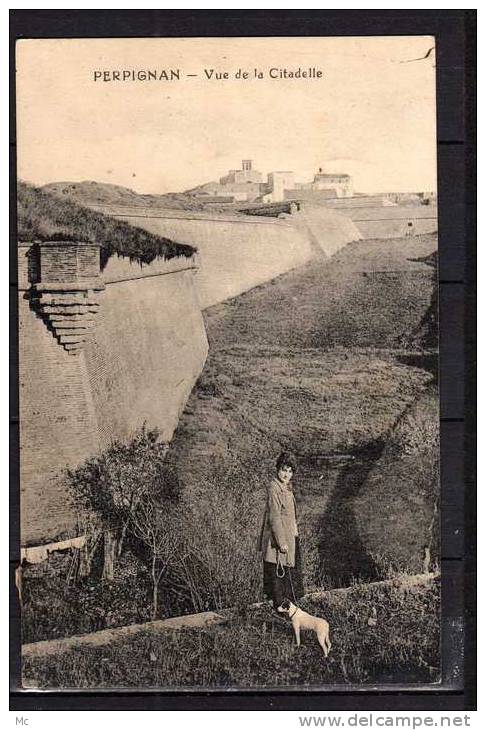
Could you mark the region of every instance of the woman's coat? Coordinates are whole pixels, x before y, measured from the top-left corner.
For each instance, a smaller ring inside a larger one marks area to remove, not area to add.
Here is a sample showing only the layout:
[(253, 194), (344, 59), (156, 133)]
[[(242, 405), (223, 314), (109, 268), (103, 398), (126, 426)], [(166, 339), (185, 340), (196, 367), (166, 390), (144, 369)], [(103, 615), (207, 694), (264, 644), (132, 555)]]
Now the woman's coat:
[[(295, 567), (295, 539), (298, 533), (297, 529), (295, 499), (292, 490), (275, 478), (270, 484), (267, 495), (267, 502), (260, 540), (260, 550), (265, 562), (277, 563), (277, 553), (282, 566)], [(281, 549), (284, 545), (288, 545), (288, 553), (282, 553)]]

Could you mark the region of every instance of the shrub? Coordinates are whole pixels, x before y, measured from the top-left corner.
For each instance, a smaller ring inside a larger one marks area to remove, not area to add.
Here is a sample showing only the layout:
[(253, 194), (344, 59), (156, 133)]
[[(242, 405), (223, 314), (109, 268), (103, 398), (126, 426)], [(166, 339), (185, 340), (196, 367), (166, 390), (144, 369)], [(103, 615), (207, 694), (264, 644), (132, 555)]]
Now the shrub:
[(157, 613), (158, 589), (160, 581), (176, 551), (176, 535), (174, 507), (180, 497), (177, 479), (165, 460), (167, 446), (158, 441), (159, 433), (156, 429), (150, 430), (143, 427), (127, 445), (116, 441), (102, 454), (92, 458), (76, 469), (68, 471), (68, 485), (74, 505), (87, 524), (90, 520), (103, 531), (105, 540), (104, 577), (112, 581), (116, 556), (120, 554), (127, 531), (140, 541), (148, 551), (152, 582), (153, 616)]
[(152, 587), (152, 620), (157, 618), (159, 586), (162, 579), (169, 571), (176, 561), (183, 559), (181, 553), (181, 535), (175, 509), (165, 501), (154, 491), (147, 491), (142, 494), (130, 514), (128, 525), (131, 532), (147, 549), (149, 554), (150, 572)]
[(181, 586), (190, 597), (194, 611), (202, 611), (249, 603), (261, 597), (261, 567), (255, 525), (260, 525), (263, 513), (260, 495), (251, 488), (251, 484), (241, 485), (241, 476), (235, 472), (238, 467), (216, 461), (209, 475), (203, 478), (198, 486), (198, 494), (187, 495), (184, 504), (183, 550), (178, 566), (178, 575)]
[(159, 442), (159, 433), (157, 429), (149, 430), (144, 426), (127, 445), (116, 440), (101, 454), (87, 460), (76, 469), (67, 471), (68, 486), (73, 504), (81, 511), (96, 515), (104, 528), (122, 527), (128, 524), (130, 515), (136, 508), (139, 501), (148, 493), (156, 494), (159, 498), (174, 501), (179, 496), (177, 479), (166, 463), (165, 457), (167, 445)]

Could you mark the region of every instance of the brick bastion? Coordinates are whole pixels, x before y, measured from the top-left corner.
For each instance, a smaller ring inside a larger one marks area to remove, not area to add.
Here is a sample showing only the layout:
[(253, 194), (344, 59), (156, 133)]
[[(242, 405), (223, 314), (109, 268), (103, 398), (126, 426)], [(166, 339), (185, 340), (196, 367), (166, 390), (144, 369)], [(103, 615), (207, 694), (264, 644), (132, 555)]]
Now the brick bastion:
[(101, 272), (99, 245), (72, 242), (19, 244), (19, 370), (21, 529), (21, 546), (35, 545), (61, 540), (76, 534), (76, 520), (69, 508), (63, 477), (65, 468), (75, 466), (104, 448), (114, 439), (125, 440), (145, 423), (159, 427), (163, 441), (171, 438), (181, 412), (206, 359), (208, 346), (204, 324), (194, 284), (197, 267), (195, 258), (158, 259), (147, 266), (115, 256)]

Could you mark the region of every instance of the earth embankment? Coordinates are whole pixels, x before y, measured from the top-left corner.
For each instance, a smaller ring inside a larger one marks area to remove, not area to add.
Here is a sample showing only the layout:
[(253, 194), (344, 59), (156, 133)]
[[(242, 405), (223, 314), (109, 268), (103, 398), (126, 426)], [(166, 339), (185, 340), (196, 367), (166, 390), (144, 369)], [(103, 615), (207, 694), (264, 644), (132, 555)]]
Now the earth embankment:
[[(436, 237), (431, 235), (390, 241), (353, 242), (329, 260), (315, 260), (260, 287), (205, 312), (210, 350), (209, 359), (183, 414), (172, 445), (172, 455), (185, 488), (189, 508), (213, 524), (212, 544), (226, 545), (229, 560), (248, 573), (248, 591), (258, 594), (258, 557), (255, 549), (266, 490), (279, 450), (289, 448), (298, 455), (299, 469), (296, 479), (307, 582), (334, 586), (381, 576), (390, 562), (402, 569), (420, 569), (424, 545), (433, 546), (431, 531), (437, 491), (436, 436), (438, 424), (435, 375), (411, 356), (411, 339), (429, 308), (435, 287), (435, 270), (416, 258), (425, 257), (436, 249)], [(424, 437), (431, 446), (427, 453), (418, 445)], [(213, 514), (220, 514), (221, 526), (211, 520)], [(224, 539), (217, 540), (218, 531), (224, 531)], [(434, 350), (428, 352), (434, 364)], [(248, 496), (243, 506), (241, 494)]]

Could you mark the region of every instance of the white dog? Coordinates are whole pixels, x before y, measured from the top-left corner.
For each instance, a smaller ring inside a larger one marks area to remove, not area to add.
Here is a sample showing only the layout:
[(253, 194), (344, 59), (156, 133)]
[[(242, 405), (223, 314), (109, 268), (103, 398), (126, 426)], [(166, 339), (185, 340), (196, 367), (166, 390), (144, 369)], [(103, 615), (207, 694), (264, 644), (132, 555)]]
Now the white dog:
[(297, 646), (300, 647), (300, 633), (301, 629), (306, 630), (311, 630), (315, 631), (319, 643), (323, 650), (325, 656), (327, 657), (331, 647), (329, 635), (329, 624), (325, 619), (313, 616), (304, 611), (299, 608), (289, 600), (285, 599), (277, 609), (280, 613), (287, 613), (292, 623), (295, 635)]

